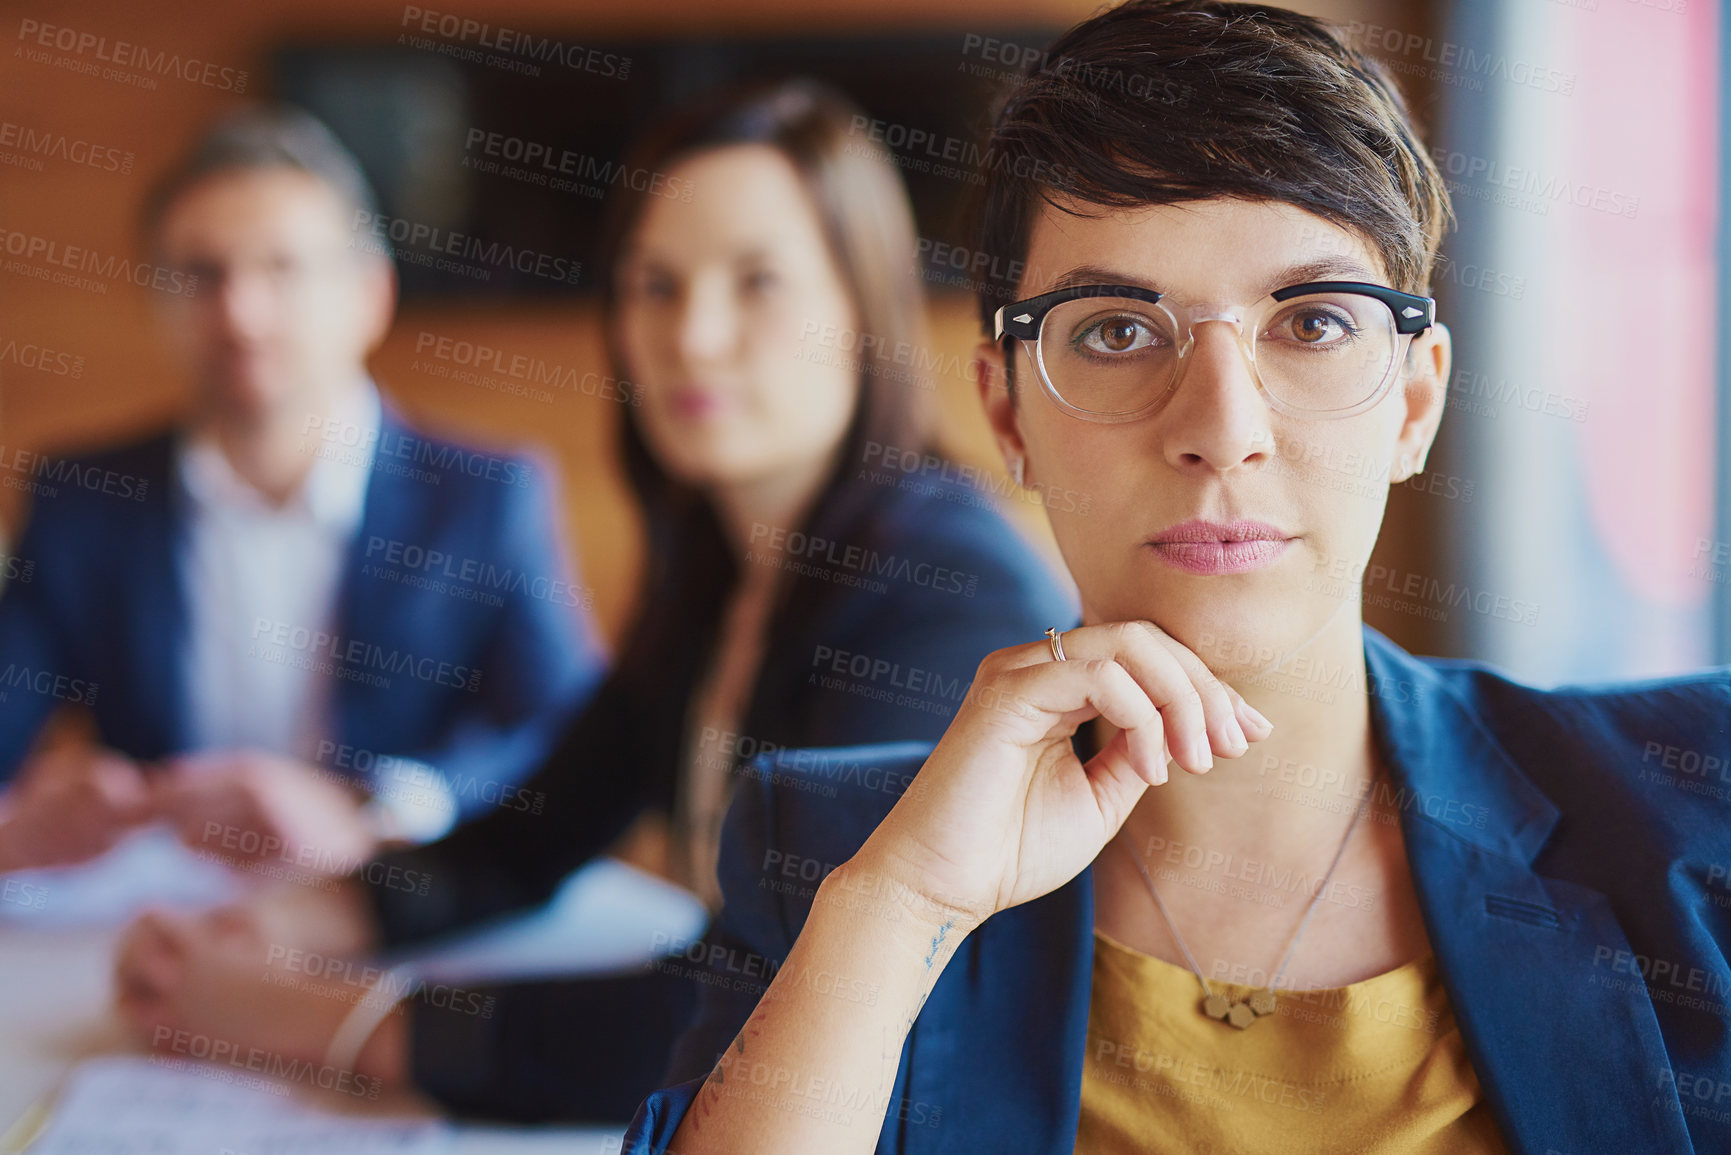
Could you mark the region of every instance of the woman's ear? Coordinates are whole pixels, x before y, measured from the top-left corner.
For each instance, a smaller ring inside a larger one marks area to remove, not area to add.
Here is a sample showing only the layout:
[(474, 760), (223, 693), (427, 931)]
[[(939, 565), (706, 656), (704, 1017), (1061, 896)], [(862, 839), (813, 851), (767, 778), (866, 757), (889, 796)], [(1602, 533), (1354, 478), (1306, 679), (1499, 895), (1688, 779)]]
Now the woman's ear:
[(1446, 325), (1438, 322), (1415, 340), (1409, 352), (1410, 371), (1403, 372), (1399, 384), (1405, 403), (1405, 413), (1394, 448), (1390, 482), (1399, 483), (1422, 471), (1445, 410), (1452, 363), (1452, 336)]
[(985, 415), (1007, 469), (1020, 486), (1026, 484), (1026, 449), (1020, 432), (1016, 400), (1008, 381), (1005, 358), (1002, 345), (982, 339), (975, 347), (972, 365), (978, 392)]

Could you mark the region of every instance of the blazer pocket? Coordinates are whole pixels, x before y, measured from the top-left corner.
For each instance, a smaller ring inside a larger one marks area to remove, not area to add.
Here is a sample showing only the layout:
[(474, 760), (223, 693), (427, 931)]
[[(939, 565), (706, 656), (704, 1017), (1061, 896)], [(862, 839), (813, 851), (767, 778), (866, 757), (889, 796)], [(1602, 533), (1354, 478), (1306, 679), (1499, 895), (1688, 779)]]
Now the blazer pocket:
[(1487, 914), (1550, 929), (1561, 929), (1561, 918), (1555, 911), (1544, 906), (1496, 894), (1486, 894), (1484, 904)]

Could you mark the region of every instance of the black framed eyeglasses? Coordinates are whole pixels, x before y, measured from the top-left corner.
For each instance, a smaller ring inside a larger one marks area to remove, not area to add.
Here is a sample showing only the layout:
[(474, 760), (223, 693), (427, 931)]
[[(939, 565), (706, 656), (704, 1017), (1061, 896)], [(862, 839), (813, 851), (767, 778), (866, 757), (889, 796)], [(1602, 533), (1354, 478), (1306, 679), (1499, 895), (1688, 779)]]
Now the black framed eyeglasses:
[(1319, 280), (1278, 289), (1252, 306), (1178, 306), (1161, 292), (1137, 286), (1102, 284), (1067, 287), (999, 307), (994, 316), (994, 341), (1013, 338), (1030, 344), (1043, 389), (1059, 407), (1080, 418), (1101, 422), (1127, 422), (1148, 414), (1177, 387), (1194, 345), (1194, 326), (1207, 321), (1231, 322), (1258, 386), (1276, 410), (1308, 419), (1343, 418), (1368, 410), (1387, 394), (1412, 339), (1435, 323), (1435, 299), (1365, 282)]

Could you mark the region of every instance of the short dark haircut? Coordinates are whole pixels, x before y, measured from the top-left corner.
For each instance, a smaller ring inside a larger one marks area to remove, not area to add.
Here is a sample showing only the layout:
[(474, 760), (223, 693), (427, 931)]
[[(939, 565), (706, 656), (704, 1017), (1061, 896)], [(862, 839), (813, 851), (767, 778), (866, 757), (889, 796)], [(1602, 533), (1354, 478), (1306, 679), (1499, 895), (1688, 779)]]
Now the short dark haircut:
[(349, 212), (377, 213), (377, 200), (358, 160), (321, 120), (294, 105), (278, 104), (245, 108), (218, 121), (155, 183), (145, 201), (140, 221), (142, 234), (149, 245), (155, 243), (157, 231), (170, 206), (192, 187), (212, 177), (250, 171), (287, 168), (315, 176), (338, 195)]
[[(1010, 262), (1025, 262), (1033, 221), (1043, 201), (1063, 210), (1066, 198), (1107, 209), (1230, 197), (1289, 203), (1358, 233), (1379, 253), (1393, 288), (1426, 294), (1438, 246), (1453, 217), (1442, 175), (1421, 144), (1399, 89), (1379, 62), (1351, 47), (1343, 33), (1318, 19), (1279, 8), (1224, 0), (1131, 0), (1074, 26), (1053, 44), (1040, 68), (1012, 82), (994, 117), (987, 153), (996, 159), (979, 207), (979, 248)], [(1001, 289), (979, 293), (981, 320), (989, 334), (993, 311), (1006, 300)]]

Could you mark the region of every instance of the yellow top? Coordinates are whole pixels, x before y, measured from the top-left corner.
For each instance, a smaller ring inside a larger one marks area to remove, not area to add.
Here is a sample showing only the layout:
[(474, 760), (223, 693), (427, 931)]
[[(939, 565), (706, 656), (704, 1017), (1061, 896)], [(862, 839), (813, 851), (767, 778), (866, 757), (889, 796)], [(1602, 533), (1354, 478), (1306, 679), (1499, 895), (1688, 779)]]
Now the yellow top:
[[(1096, 930), (1088, 1045), (1084, 1068), (1077, 1153), (1108, 1155), (1169, 1151), (1197, 1155), (1288, 1152), (1397, 1152), (1418, 1155), (1508, 1155), (1467, 1056), (1432, 954), (1347, 987), (1277, 993), (1277, 1010), (1242, 1030), (1201, 1014), (1202, 987), (1192, 971), (1130, 949)], [(1210, 987), (1234, 1002), (1249, 997), (1257, 988), (1210, 980)]]

